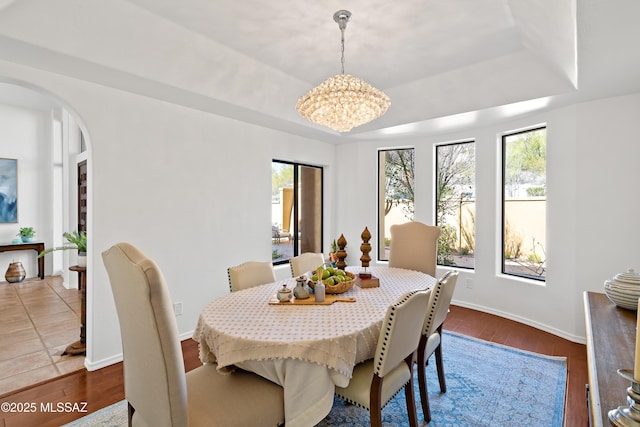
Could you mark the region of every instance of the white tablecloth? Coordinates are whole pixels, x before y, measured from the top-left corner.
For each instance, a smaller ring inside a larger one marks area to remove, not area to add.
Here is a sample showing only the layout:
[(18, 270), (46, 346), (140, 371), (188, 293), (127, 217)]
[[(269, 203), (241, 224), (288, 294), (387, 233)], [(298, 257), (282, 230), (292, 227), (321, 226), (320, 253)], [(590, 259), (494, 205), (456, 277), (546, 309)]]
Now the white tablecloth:
[[(201, 313), (193, 338), (200, 343), (200, 357), (203, 363), (216, 361), (220, 370), (236, 366), (253, 371), (283, 386), (285, 391), (285, 420), (287, 427), (314, 425), (325, 417), (331, 409), (335, 385), (343, 386), (347, 385), (355, 365), (374, 356), (380, 330), (387, 308), (405, 292), (433, 287), (436, 281), (433, 277), (414, 271), (374, 266), (370, 271), (380, 279), (380, 287), (363, 289), (356, 286), (342, 296), (356, 297), (356, 303), (339, 302), (329, 305), (280, 306), (267, 304), (284, 282), (292, 289), (295, 285), (295, 278), (230, 293), (213, 301)], [(359, 272), (358, 267), (349, 271)]]

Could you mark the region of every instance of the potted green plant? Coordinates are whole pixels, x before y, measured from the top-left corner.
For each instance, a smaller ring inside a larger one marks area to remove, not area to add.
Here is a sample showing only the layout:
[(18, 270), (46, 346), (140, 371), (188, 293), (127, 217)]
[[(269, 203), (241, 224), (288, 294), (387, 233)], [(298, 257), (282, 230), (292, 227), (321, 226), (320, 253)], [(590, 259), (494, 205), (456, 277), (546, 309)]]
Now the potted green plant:
[(17, 235), (21, 238), (22, 242), (27, 243), (32, 241), (36, 233), (34, 228), (30, 227), (21, 227)]
[(86, 267), (87, 238), (86, 233), (84, 232), (73, 231), (72, 233), (66, 232), (63, 233), (63, 237), (67, 240), (68, 243), (62, 246), (55, 247), (46, 249), (39, 254), (38, 257), (41, 257), (49, 253), (54, 251), (61, 250), (76, 249), (78, 252), (78, 266)]
[(331, 245), (331, 251), (329, 254), (329, 261), (335, 269), (336, 264), (338, 260), (337, 256), (338, 246), (335, 239), (334, 239)]

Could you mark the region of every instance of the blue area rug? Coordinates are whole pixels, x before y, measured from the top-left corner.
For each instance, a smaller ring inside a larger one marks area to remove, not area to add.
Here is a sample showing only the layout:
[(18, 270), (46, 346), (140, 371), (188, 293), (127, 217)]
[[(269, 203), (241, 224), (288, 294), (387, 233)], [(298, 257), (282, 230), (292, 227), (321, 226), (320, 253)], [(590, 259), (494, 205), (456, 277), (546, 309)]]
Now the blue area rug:
[(128, 410), (126, 401), (123, 400), (79, 419), (63, 426), (64, 427), (128, 427)]
[[(567, 370), (565, 357), (552, 357), (524, 351), (445, 331), (443, 338), (443, 353), (447, 393), (440, 394), (434, 356), (430, 360), (427, 371), (429, 398), (432, 420), (428, 425), (432, 427), (452, 426), (487, 427), (507, 426), (512, 427), (561, 427), (563, 423)], [(323, 427), (342, 426), (369, 426), (368, 411), (347, 404), (336, 398), (331, 413), (318, 425)], [(386, 427), (401, 427), (408, 426), (404, 393), (401, 392), (383, 408), (383, 422)], [(420, 402), (416, 374), (415, 378), (415, 392), (419, 421), (424, 424)]]
[[(561, 427), (563, 423), (567, 369), (565, 357), (551, 357), (507, 347), (445, 331), (443, 338), (443, 347), (447, 393), (440, 394), (435, 367), (435, 361), (432, 356), (427, 372), (430, 404), (432, 415), (431, 427), (453, 426), (486, 427), (508, 426), (513, 427)], [(368, 411), (345, 403), (336, 398), (331, 413), (320, 423), (319, 427), (364, 427), (369, 425)], [(126, 403), (120, 402), (68, 425), (75, 427), (86, 427), (103, 426), (118, 427), (127, 425)], [(400, 392), (383, 410), (383, 423), (385, 427), (403, 427), (408, 426), (404, 393)], [(416, 397), (419, 421), (424, 425), (416, 380)]]

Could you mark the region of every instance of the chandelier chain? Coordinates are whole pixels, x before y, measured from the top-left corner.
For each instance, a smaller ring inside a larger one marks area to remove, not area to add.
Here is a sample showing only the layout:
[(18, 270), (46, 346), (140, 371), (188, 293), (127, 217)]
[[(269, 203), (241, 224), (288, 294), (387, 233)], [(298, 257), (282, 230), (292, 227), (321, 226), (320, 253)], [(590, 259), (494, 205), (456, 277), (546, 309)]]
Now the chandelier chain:
[(345, 74), (344, 68), (345, 60), (345, 56), (344, 54), (345, 50), (344, 46), (345, 44), (345, 40), (344, 36), (345, 28), (341, 26), (341, 74)]

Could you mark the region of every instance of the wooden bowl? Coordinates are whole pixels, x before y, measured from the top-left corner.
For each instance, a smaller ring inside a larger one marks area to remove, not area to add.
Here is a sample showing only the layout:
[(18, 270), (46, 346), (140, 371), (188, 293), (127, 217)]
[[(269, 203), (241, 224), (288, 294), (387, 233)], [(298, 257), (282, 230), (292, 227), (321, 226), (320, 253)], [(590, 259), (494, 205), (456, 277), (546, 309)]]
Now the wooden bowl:
[[(356, 281), (355, 278), (355, 274), (350, 272), (345, 272), (346, 274), (351, 280), (341, 282), (337, 285), (330, 286), (325, 284), (325, 294), (340, 294), (345, 292), (351, 289), (354, 285)], [(313, 289), (315, 285), (314, 281), (309, 281), (309, 286)]]

